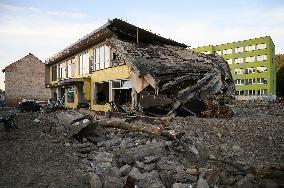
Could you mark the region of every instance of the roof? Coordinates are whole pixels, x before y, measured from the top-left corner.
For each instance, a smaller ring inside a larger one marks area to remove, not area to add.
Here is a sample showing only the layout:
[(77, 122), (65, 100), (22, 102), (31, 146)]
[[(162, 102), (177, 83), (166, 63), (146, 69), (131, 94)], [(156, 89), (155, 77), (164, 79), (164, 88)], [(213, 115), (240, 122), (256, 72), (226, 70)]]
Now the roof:
[(132, 41), (137, 41), (137, 29), (138, 31), (138, 41), (140, 42), (154, 44), (163, 44), (184, 47), (189, 47), (182, 43), (177, 42), (173, 40), (165, 38), (151, 32), (128, 23), (117, 18), (108, 21), (107, 23), (70, 45), (46, 60), (45, 63), (48, 64), (53, 64), (57, 62), (61, 61), (65, 59), (98, 43), (103, 41), (108, 38), (114, 35), (118, 36), (120, 38), (126, 39)]
[[(161, 94), (171, 98), (171, 96), (177, 99), (186, 101), (191, 97), (198, 94), (204, 90), (203, 94), (209, 91), (213, 93), (222, 87), (230, 87), (230, 92), (233, 91), (234, 84), (230, 69), (226, 61), (221, 57), (213, 55), (209, 55), (198, 53), (182, 47), (169, 45), (145, 44), (142, 43), (138, 44), (131, 42), (113, 38), (107, 41), (109, 44), (115, 51), (119, 59), (123, 59), (124, 61), (139, 78), (144, 77), (153, 88)], [(192, 96), (187, 93), (191, 92)]]
[(11, 66), (21, 62), (22, 61), (27, 58), (31, 58), (35, 59), (39, 62), (44, 63), (34, 55), (31, 53), (28, 54), (22, 58), (16, 61), (5, 67), (2, 71), (4, 73), (8, 67), (9, 68)]

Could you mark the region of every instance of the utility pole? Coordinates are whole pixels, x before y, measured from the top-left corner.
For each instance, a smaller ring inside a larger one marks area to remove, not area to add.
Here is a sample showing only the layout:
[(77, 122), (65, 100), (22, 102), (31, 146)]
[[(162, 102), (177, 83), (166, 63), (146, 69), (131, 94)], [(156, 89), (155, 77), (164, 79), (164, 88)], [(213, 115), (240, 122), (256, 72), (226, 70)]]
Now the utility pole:
[(139, 40), (139, 36), (138, 27), (137, 28), (137, 32), (136, 37), (137, 41), (136, 41), (138, 45)]

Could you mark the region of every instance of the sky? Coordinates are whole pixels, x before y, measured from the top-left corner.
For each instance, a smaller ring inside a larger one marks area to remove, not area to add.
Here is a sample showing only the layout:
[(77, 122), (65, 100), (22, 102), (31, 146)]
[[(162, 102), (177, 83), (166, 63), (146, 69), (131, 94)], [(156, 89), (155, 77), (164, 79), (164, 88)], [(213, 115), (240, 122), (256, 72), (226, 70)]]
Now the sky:
[[(32, 53), (43, 61), (57, 52), (81, 38), (107, 22), (108, 19), (119, 18), (130, 23), (166, 37), (188, 45), (192, 47), (221, 44), (226, 43), (264, 36), (271, 36), (276, 48), (276, 53), (284, 53), (284, 0), (239, 0), (235, 1), (221, 0), (214, 1), (208, 0), (138, 0), (110, 0), (106, 1), (100, 0), (39, 0), (0, 0), (0, 66), (1, 70), (10, 64), (30, 53)], [(4, 73), (0, 72), (0, 89), (4, 89)]]

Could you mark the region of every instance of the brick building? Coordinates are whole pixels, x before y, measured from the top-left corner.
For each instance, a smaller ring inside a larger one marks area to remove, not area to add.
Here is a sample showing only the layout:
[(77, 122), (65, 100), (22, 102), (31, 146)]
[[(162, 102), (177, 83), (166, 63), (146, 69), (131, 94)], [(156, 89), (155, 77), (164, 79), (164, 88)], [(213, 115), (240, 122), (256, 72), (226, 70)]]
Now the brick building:
[(28, 55), (17, 61), (9, 65), (2, 70), (5, 74), (5, 102), (7, 106), (15, 106), (23, 99), (43, 100), (45, 101), (50, 98), (50, 90), (45, 87), (45, 82), (46, 76), (49, 76), (49, 74), (46, 74), (47, 69), (45, 64), (31, 53), (28, 54)]

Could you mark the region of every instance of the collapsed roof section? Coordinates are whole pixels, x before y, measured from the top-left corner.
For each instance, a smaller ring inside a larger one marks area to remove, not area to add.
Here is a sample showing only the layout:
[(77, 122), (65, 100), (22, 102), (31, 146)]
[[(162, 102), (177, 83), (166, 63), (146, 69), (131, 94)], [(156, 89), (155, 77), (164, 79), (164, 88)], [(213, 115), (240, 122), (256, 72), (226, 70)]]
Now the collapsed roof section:
[(168, 45), (146, 44), (140, 43), (138, 44), (116, 38), (113, 38), (108, 40), (109, 45), (115, 50), (117, 55), (130, 67), (130, 78), (135, 89), (139, 93), (150, 85), (155, 91), (154, 95), (162, 97), (165, 99), (170, 99), (170, 104), (174, 101), (180, 104), (185, 104), (190, 101), (197, 99), (201, 99), (214, 94), (231, 95), (234, 93), (234, 82), (227, 62), (221, 57), (213, 55), (207, 55), (194, 52), (182, 47)]
[(162, 37), (156, 34), (128, 23), (119, 19), (115, 18), (115, 19), (109, 21), (105, 24), (92, 32), (64, 49), (46, 60), (45, 63), (48, 64), (53, 64), (63, 60), (79, 52), (89, 48), (99, 43), (104, 41), (105, 39), (110, 38), (114, 35), (118, 36), (121, 38), (133, 41), (137, 41), (137, 37), (140, 42), (144, 43), (159, 44), (164, 44), (183, 47), (187, 47), (187, 45), (177, 42), (173, 40)]

